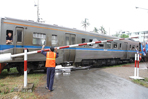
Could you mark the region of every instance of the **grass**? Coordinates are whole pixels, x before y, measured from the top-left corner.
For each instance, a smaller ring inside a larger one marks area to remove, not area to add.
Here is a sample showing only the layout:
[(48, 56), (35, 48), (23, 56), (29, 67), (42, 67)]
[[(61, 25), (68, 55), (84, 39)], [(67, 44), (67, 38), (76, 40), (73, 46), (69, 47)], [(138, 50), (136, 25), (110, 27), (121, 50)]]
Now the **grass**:
[(145, 80), (137, 80), (139, 79), (135, 80), (131, 80), (135, 83), (146, 87), (148, 87), (148, 78), (143, 79)]
[[(18, 92), (14, 92), (14, 88), (18, 86), (23, 86), (24, 80), (24, 75), (20, 75), (17, 70), (16, 68), (11, 68), (9, 73), (6, 69), (2, 71), (2, 73), (0, 75), (0, 97), (2, 97), (2, 99), (5, 98), (3, 99), (8, 98), (12, 98), (16, 95), (20, 97), (22, 99), (38, 99), (39, 97), (35, 95), (34, 91), (33, 93), (26, 93)], [(40, 78), (44, 76), (46, 74), (42, 73), (34, 73), (32, 74), (28, 74), (27, 77), (28, 83), (32, 83), (34, 84), (34, 88), (36, 88), (40, 80)]]

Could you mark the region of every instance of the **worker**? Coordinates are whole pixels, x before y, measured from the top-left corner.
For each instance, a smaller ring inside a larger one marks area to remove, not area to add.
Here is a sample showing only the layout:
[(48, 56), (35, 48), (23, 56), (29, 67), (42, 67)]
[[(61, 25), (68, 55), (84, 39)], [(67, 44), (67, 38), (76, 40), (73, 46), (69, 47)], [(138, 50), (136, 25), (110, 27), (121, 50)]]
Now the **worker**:
[[(57, 51), (57, 48), (51, 47), (50, 48), (49, 52), (45, 52), (44, 49), (45, 45), (43, 45), (41, 51), (41, 52), (45, 57), (46, 55), (46, 63), (45, 67), (47, 67), (47, 86), (45, 88), (49, 90), (49, 92), (53, 91), (54, 76), (55, 72), (56, 60), (55, 58), (58, 58), (59, 55)], [(56, 53), (54, 51), (55, 49)]]

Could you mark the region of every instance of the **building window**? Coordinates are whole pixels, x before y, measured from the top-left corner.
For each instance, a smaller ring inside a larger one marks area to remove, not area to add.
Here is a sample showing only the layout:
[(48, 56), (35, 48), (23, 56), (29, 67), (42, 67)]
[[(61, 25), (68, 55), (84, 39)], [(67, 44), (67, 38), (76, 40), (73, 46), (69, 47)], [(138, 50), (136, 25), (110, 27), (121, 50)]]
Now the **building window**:
[(56, 45), (58, 42), (57, 35), (52, 34), (52, 40), (51, 41), (52, 45)]
[(46, 34), (42, 33), (38, 33), (34, 32), (33, 35), (33, 44), (36, 45), (45, 45), (46, 43)]
[(108, 42), (106, 43), (107, 47), (106, 45), (107, 49), (109, 49), (111, 48), (111, 42)]
[(13, 31), (11, 30), (7, 30), (6, 33), (6, 44), (12, 44), (13, 40)]
[(113, 48), (117, 48), (117, 43), (114, 43), (113, 46)]

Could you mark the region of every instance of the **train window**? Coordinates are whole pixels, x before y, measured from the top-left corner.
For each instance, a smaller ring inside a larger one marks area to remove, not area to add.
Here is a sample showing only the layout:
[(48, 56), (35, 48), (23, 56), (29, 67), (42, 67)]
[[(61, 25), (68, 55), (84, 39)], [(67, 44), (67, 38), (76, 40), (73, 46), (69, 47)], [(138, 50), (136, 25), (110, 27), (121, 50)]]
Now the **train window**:
[(85, 38), (82, 38), (82, 43), (86, 42), (85, 41)]
[(17, 42), (22, 42), (22, 30), (17, 30)]
[(57, 36), (57, 35), (52, 34), (52, 40), (51, 41), (52, 45), (56, 45), (58, 41)]
[(70, 45), (69, 38), (70, 37), (66, 37), (66, 41), (65, 39), (66, 45)]
[(11, 44), (13, 41), (13, 31), (11, 30), (7, 30), (6, 33), (6, 44)]
[(138, 46), (137, 47), (138, 49)]
[[(89, 42), (92, 42), (94, 40), (90, 39), (89, 38)], [(89, 44), (89, 46), (93, 46), (93, 44)]]
[(33, 39), (32, 43), (35, 45), (45, 45), (46, 43), (46, 34), (42, 33), (38, 33), (34, 32), (33, 35)]
[(110, 49), (111, 47), (111, 42), (107, 42), (106, 45), (107, 49)]
[(117, 43), (115, 42), (114, 41), (113, 48), (117, 48)]
[(135, 50), (135, 45), (133, 45), (132, 48), (132, 50)]
[(72, 44), (75, 44), (75, 37), (72, 37)]
[(104, 44), (100, 43), (102, 44), (99, 44), (99, 48), (100, 46), (101, 48), (104, 47)]
[(120, 42), (120, 49), (122, 47)]
[(131, 44), (130, 46), (130, 51), (131, 49)]

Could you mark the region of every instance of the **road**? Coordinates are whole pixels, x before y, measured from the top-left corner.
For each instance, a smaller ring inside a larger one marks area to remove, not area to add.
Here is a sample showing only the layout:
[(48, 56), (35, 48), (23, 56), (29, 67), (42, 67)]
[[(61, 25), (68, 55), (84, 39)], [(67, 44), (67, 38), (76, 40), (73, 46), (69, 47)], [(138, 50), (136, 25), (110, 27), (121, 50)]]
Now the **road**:
[(49, 92), (45, 89), (46, 83), (46, 75), (43, 79), (42, 85), (39, 86), (41, 87), (36, 88), (35, 91), (38, 95), (43, 96), (41, 95), (46, 96), (50, 99), (148, 99), (148, 88), (135, 84), (134, 83), (130, 81), (119, 77), (105, 72), (98, 68), (92, 68), (94, 69), (87, 70), (83, 70), (73, 71), (69, 74), (65, 74), (55, 75), (54, 90), (53, 92)]

